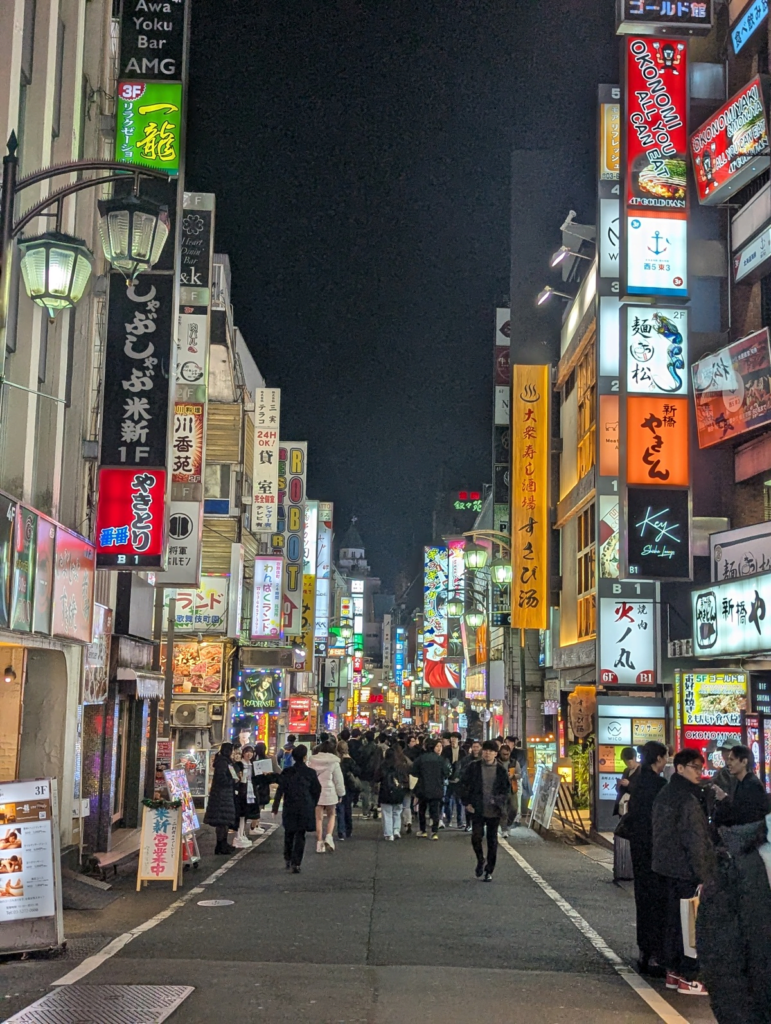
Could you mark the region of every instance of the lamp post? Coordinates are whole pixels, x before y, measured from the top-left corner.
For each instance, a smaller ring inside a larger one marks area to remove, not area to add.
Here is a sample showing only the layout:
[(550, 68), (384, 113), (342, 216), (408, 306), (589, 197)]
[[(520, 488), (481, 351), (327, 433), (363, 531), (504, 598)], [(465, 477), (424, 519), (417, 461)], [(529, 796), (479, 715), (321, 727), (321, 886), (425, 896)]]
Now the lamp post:
[[(5, 335), (10, 294), (10, 284), (14, 242), (31, 222), (38, 217), (55, 218), (54, 230), (20, 242), (22, 275), (28, 295), (37, 304), (44, 307), (52, 319), (60, 309), (72, 309), (83, 295), (91, 273), (94, 258), (83, 241), (62, 232), (63, 200), (78, 192), (115, 182), (133, 181), (133, 195), (104, 201), (100, 205), (103, 221), (100, 227), (105, 257), (132, 279), (143, 270), (150, 270), (159, 257), (169, 232), (169, 220), (166, 208), (139, 197), (139, 182), (144, 176), (168, 181), (170, 176), (164, 172), (115, 161), (93, 160), (73, 161), (18, 178), (17, 136), (12, 131), (3, 160), (2, 193), (0, 200), (0, 383), (27, 391), (31, 390), (6, 379), (4, 373)], [(56, 177), (86, 171), (112, 171), (104, 176), (79, 180), (61, 187), (34, 205), (14, 222), (15, 200), (25, 189)]]

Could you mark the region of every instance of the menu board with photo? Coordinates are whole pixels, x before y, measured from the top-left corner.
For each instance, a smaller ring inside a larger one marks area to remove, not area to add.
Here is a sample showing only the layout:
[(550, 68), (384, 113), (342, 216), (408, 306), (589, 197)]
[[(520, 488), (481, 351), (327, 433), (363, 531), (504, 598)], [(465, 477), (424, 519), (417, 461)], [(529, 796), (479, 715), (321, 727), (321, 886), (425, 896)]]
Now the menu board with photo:
[(0, 783), (0, 950), (4, 949), (3, 932), (4, 926), (32, 919), (56, 917), (56, 897), (52, 821), (53, 817), (50, 779)]
[[(223, 669), (223, 645), (219, 643), (201, 643), (195, 641), (174, 644), (173, 693), (178, 694), (199, 694), (216, 695), (221, 693)], [(165, 672), (165, 645), (161, 654), (161, 671)]]
[(180, 800), (182, 804), (182, 827), (183, 835), (193, 833), (199, 829), (200, 825), (192, 798), (185, 769), (181, 768), (164, 771), (164, 778), (169, 791), (170, 800)]

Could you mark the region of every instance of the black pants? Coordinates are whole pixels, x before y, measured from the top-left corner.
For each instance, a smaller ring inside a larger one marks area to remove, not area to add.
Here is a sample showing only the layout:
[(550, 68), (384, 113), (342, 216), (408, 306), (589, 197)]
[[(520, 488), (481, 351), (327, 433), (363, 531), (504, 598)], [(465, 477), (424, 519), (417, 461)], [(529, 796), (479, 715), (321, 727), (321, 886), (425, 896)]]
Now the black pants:
[[(497, 860), (499, 817), (486, 817), (475, 813), (472, 817), (472, 847), (476, 855), (478, 864), (484, 866), (486, 871), (492, 874), (495, 868)], [(483, 849), (483, 838), (486, 829), (487, 841), (487, 859), (485, 864)]]
[(669, 971), (690, 981), (696, 979), (699, 969), (698, 959), (686, 957), (684, 953), (680, 903), (681, 899), (689, 899), (695, 895), (697, 884), (679, 879), (666, 878), (667, 903), (663, 947), (664, 964)]
[(227, 845), (229, 827), (225, 825), (221, 826), (215, 826), (215, 832), (217, 841), (217, 845)]
[(284, 845), (284, 855), (285, 861), (289, 861), (292, 866), (299, 866), (302, 862), (305, 846), (306, 832), (304, 829), (296, 830), (289, 830), (285, 830)]
[(337, 833), (339, 838), (350, 838), (352, 834), (352, 793), (347, 793), (339, 801), (337, 809)]
[(650, 844), (632, 840), (630, 844), (634, 876), (634, 890), (636, 909), (637, 935), (637, 943), (641, 956), (645, 958), (655, 957), (660, 963), (664, 963), (664, 949), (663, 942), (668, 904), (667, 884), (665, 879), (651, 869), (652, 849)]
[(432, 824), (432, 830), (435, 834), (438, 831), (442, 800), (441, 798), (436, 798), (428, 799), (421, 797), (419, 800), (419, 824), (421, 832), (427, 832), (426, 825), (427, 810)]

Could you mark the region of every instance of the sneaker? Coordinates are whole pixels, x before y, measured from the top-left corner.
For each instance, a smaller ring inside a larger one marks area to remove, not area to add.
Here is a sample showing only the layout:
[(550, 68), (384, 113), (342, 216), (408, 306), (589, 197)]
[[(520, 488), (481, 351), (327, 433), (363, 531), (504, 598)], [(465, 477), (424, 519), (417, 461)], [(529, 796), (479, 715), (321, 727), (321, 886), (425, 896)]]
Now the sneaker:
[(291, 870), (291, 872), (295, 874), (299, 874), (301, 870), (300, 866), (296, 865), (292, 865)]
[(396, 839), (401, 839), (401, 833), (399, 832), (395, 832), (393, 838)]
[(248, 849), (253, 845), (251, 841), (244, 835), (237, 835), (233, 842), (233, 846), (238, 849)]
[(433, 841), (438, 841), (439, 837), (437, 833), (433, 833), (431, 838), (432, 838)]
[(316, 850), (317, 854), (324, 854), (326, 851), (326, 846), (324, 842), (317, 842)]
[(671, 972), (667, 972), (666, 976), (665, 987), (669, 990), (677, 990), (682, 979), (678, 976)]
[(392, 835), (390, 836), (386, 836), (384, 837), (385, 841), (388, 841), (393, 842), (394, 840), (394, 836)]
[(420, 831), (416, 834), (418, 838), (427, 838), (427, 833), (424, 831)]
[(439, 829), (445, 829), (446, 827), (444, 821), (440, 820), (438, 825)]
[(483, 879), (484, 882), (492, 882), (493, 878), (492, 873), (488, 871), (485, 871)]
[(704, 984), (698, 981), (688, 981), (684, 979), (680, 979), (677, 988), (678, 994), (682, 994), (696, 996), (707, 996), (708, 992)]
[(328, 849), (333, 852), (335, 851), (335, 842), (333, 837), (331, 834), (327, 834), (324, 841)]
[(465, 832), (467, 832), (467, 833), (472, 831), (472, 825), (470, 824), (466, 824), (465, 828)]
[(482, 863), (481, 863), (476, 866), (475, 871), (475, 876), (478, 878), (482, 878), (484, 871), (484, 867)]
[(250, 836), (256, 836), (265, 834), (266, 830), (259, 826), (250, 830), (248, 834)]

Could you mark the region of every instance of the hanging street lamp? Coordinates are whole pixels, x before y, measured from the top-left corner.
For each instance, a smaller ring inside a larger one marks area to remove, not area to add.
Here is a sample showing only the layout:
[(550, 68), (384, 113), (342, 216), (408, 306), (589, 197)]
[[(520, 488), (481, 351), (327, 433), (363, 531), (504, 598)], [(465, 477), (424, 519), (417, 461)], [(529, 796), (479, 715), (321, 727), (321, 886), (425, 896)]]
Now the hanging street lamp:
[(510, 562), (501, 557), (496, 557), (491, 564), (491, 573), (493, 581), (500, 586), (511, 584), (513, 577), (513, 570)]
[(348, 640), (352, 638), (354, 634), (353, 628), (349, 623), (344, 623), (340, 628), (340, 635), (343, 639)]
[(478, 629), (485, 624), (485, 615), (483, 611), (479, 610), (473, 610), (465, 613), (464, 618), (465, 624), (471, 628)]
[(467, 569), (472, 570), (480, 570), (485, 568), (488, 559), (489, 553), (487, 548), (479, 545), (472, 541), (468, 541), (464, 548), (464, 562)]
[(105, 256), (114, 269), (121, 271), (129, 284), (135, 280), (138, 274), (151, 270), (158, 261), (170, 230), (170, 219), (167, 207), (135, 195), (98, 201), (100, 216), (99, 229)]
[(457, 598), (450, 598), (446, 604), (446, 610), (449, 617), (458, 618), (464, 613), (464, 602)]
[(56, 231), (20, 241), (21, 271), (27, 293), (31, 300), (46, 309), (52, 322), (59, 310), (73, 308), (83, 295), (91, 275), (93, 264), (93, 256), (84, 241)]

